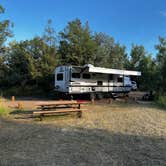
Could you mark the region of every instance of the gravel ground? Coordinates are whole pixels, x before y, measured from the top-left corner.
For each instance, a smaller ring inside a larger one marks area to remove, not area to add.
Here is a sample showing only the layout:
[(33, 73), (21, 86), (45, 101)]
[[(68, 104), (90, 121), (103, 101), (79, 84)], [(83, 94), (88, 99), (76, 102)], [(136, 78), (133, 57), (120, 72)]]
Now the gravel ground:
[[(36, 120), (30, 119), (26, 120), (22, 119), (13, 119), (18, 115), (11, 115), (7, 118), (0, 118), (0, 165), (5, 166), (33, 165), (38, 166), (55, 165), (70, 166), (90, 166), (97, 165), (101, 166), (105, 165), (132, 166), (138, 165), (153, 166), (161, 165), (166, 166), (166, 111), (155, 108), (149, 105), (144, 105), (127, 103), (115, 103), (109, 104), (99, 103), (96, 105), (88, 105), (89, 112), (85, 112), (82, 119), (78, 119), (74, 116), (56, 117), (45, 118), (44, 121), (40, 122)], [(31, 101), (23, 104), (29, 106)]]

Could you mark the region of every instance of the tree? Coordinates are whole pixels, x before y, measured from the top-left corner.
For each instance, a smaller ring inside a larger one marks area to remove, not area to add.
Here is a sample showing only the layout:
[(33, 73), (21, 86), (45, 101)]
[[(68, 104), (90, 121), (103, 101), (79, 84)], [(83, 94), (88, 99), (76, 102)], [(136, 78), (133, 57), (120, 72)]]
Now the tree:
[(107, 61), (111, 52), (112, 49), (114, 45), (114, 39), (111, 37), (101, 32), (100, 33), (96, 33), (94, 37), (94, 39), (97, 45), (97, 50), (95, 55), (94, 64), (96, 66), (109, 67), (110, 65), (108, 61)]
[(144, 46), (140, 45), (134, 45), (133, 43), (130, 55), (129, 64), (129, 69), (132, 70), (136, 70), (141, 71), (142, 74), (140, 78), (137, 77), (132, 79), (135, 79), (140, 86), (141, 89), (146, 90), (155, 90), (156, 80), (156, 66), (155, 61), (149, 53), (145, 50)]
[(94, 62), (95, 65), (97, 66), (101, 66), (111, 68), (118, 68), (122, 69), (126, 67), (127, 58), (127, 54), (125, 52), (125, 47), (120, 45), (119, 43), (115, 43), (114, 39), (108, 35), (107, 35), (103, 33), (96, 33), (94, 39), (95, 37), (95, 41), (98, 47), (97, 48), (96, 56)]
[(108, 61), (111, 65), (111, 68), (121, 69), (125, 69), (126, 67), (127, 59), (127, 55), (125, 51), (126, 47), (125, 49), (125, 46), (121, 46), (119, 43), (116, 43), (113, 48), (110, 54)]
[(10, 46), (10, 51), (9, 51), (7, 56), (8, 56), (7, 62), (8, 62), (9, 69), (9, 73), (8, 84), (13, 85), (20, 85), (24, 87), (27, 83), (28, 81), (33, 79), (35, 67), (33, 65), (33, 59), (31, 55), (31, 52), (28, 50), (29, 46), (29, 41), (27, 40), (25, 41), (21, 41), (20, 43), (14, 42), (16, 41), (11, 42), (9, 46)]
[(157, 63), (158, 75), (158, 79), (157, 77), (158, 81), (158, 89), (161, 94), (165, 94), (166, 92), (166, 39), (162, 37), (159, 37), (159, 44), (155, 46), (156, 50), (158, 51), (157, 54)]
[(43, 39), (46, 44), (50, 47), (56, 47), (56, 36), (54, 28), (52, 26), (52, 21), (53, 20), (49, 19), (45, 28), (45, 30), (43, 35)]
[(4, 84), (5, 86), (6, 81), (5, 83), (8, 73), (9, 69), (6, 63), (5, 64), (6, 60), (6, 57), (4, 56), (0, 56), (0, 86), (1, 88)]
[[(1, 87), (4, 83), (8, 70), (8, 66), (6, 64), (6, 56), (5, 58), (6, 53), (6, 49), (7, 49), (4, 45), (4, 44), (8, 37), (12, 37), (12, 33), (10, 29), (10, 21), (8, 20), (1, 20), (0, 23), (0, 85)], [(5, 10), (0, 4), (0, 14), (2, 14), (6, 11)]]
[(55, 54), (53, 56), (52, 51), (52, 49), (44, 42), (42, 38), (38, 37), (35, 37), (31, 40), (22, 41), (18, 43), (13, 41), (10, 45), (10, 49), (8, 57), (8, 64), (10, 68), (10, 83), (12, 83), (12, 85), (20, 85), (24, 88), (26, 85), (31, 84), (31, 86), (35, 85), (39, 87), (39, 86), (47, 90), (50, 86), (53, 73), (54, 70), (56, 65), (56, 61)]
[[(7, 39), (8, 37), (12, 37), (12, 33), (10, 29), (11, 24), (9, 20), (1, 20), (0, 23), (0, 52), (1, 54), (4, 50), (3, 46), (4, 48), (4, 43)], [(6, 11), (5, 10), (0, 4), (0, 14), (2, 14)]]
[(142, 58), (146, 56), (146, 54), (144, 46), (140, 45), (141, 46), (132, 44), (132, 46), (130, 54), (130, 64), (129, 68), (133, 70), (137, 70), (140, 63), (142, 59)]
[(95, 54), (97, 47), (95, 42), (94, 42), (92, 34), (91, 34), (88, 22), (87, 21), (85, 25), (82, 25), (81, 21), (78, 19), (75, 20), (70, 22), (69, 22), (65, 29), (61, 32), (59, 33), (60, 35), (60, 40), (59, 51), (58, 51), (61, 58), (61, 63), (63, 64), (82, 65), (86, 64), (87, 63), (92, 63), (94, 62)]
[(139, 79), (140, 86), (142, 89), (151, 91), (156, 90), (156, 85), (157, 81), (156, 76), (156, 65), (155, 61), (149, 53), (148, 55), (147, 55), (143, 57), (142, 58), (140, 62), (138, 67), (137, 68), (139, 72), (140, 70), (142, 74), (140, 78)]

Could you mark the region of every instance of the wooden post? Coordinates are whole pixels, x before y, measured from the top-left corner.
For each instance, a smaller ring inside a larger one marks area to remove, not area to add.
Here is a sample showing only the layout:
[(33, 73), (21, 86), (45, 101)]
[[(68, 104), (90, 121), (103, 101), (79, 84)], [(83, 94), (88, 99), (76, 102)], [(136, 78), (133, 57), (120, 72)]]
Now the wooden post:
[(12, 96), (11, 98), (11, 102), (12, 100), (14, 103), (15, 99), (15, 96)]
[(110, 97), (108, 100), (108, 104), (111, 104), (112, 103), (112, 99)]
[(92, 98), (91, 101), (92, 104), (95, 104), (94, 98)]
[(94, 104), (95, 104), (96, 93), (95, 95), (95, 93), (91, 93), (90, 95), (91, 103)]

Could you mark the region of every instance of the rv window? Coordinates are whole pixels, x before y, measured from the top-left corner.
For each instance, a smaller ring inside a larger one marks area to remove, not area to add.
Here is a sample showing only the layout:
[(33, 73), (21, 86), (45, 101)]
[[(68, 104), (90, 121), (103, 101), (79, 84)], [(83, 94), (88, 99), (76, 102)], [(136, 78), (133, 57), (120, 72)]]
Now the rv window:
[(110, 74), (109, 76), (109, 80), (113, 80), (113, 74)]
[(72, 78), (80, 78), (80, 73), (72, 73)]
[(85, 79), (90, 79), (91, 75), (89, 74), (85, 74), (84, 72), (83, 77)]
[(97, 81), (97, 85), (100, 86), (104, 85), (103, 84), (103, 82), (101, 81)]
[(122, 77), (118, 77), (118, 82), (123, 82), (123, 78)]
[(59, 73), (61, 74), (57, 74), (57, 80), (59, 81), (63, 80), (63, 73)]

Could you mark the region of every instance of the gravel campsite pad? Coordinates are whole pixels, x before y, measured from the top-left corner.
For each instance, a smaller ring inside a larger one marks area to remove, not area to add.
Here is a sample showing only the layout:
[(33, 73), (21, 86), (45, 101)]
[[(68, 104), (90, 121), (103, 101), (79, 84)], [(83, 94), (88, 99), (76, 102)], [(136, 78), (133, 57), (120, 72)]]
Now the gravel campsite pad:
[(79, 119), (73, 116), (57, 117), (46, 118), (41, 122), (33, 119), (27, 120), (15, 119), (11, 117), (5, 118), (0, 118), (0, 165), (11, 166), (28, 165), (44, 165), (42, 166), (51, 165), (73, 166), (81, 165), (79, 166), (106, 165), (122, 165), (127, 166), (144, 165), (148, 166), (155, 165), (166, 165), (166, 111), (148, 106), (144, 106), (137, 104), (121, 104), (117, 103), (107, 104), (87, 105), (89, 112), (83, 113), (83, 118)]

